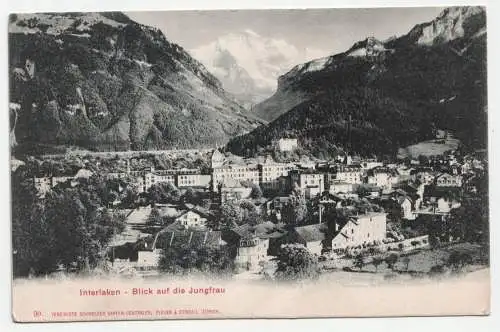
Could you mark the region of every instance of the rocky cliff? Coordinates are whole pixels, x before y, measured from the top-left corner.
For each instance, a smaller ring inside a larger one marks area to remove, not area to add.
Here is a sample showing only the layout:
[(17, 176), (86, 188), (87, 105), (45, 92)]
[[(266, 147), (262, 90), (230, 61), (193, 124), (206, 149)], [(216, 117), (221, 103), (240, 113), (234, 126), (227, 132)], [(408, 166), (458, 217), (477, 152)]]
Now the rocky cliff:
[(222, 87), (219, 81), (181, 47), (168, 41), (160, 30), (136, 23), (121, 13), (103, 13), (76, 13), (14, 14), (10, 16), (9, 29), (9, 58), (11, 115), (16, 114), (12, 138), (18, 144), (18, 148), (29, 145), (71, 145), (97, 150), (149, 149), (206, 147), (225, 143), (230, 137), (244, 133), (260, 123), (245, 112)]

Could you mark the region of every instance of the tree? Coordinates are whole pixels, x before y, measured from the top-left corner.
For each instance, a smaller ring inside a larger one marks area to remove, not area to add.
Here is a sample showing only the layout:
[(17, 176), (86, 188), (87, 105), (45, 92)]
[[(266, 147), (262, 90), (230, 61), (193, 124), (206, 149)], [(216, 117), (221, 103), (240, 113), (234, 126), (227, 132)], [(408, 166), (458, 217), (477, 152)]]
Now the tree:
[(164, 183), (157, 183), (151, 186), (148, 190), (148, 196), (151, 203), (178, 203), (181, 197), (180, 191), (170, 182)]
[(471, 255), (469, 253), (457, 251), (453, 251), (450, 255), (447, 261), (447, 265), (451, 267), (453, 272), (458, 272), (465, 266), (471, 264), (473, 260)]
[(163, 224), (163, 220), (161, 216), (160, 212), (158, 208), (154, 207), (151, 211), (150, 215), (149, 215), (146, 223), (149, 225), (158, 225)]
[(360, 270), (362, 269), (362, 268), (365, 264), (365, 260), (364, 256), (360, 253), (355, 258), (353, 262), (354, 267), (355, 267)]
[(240, 223), (243, 224), (247, 223), (253, 226), (262, 223), (263, 221), (261, 217), (257, 208), (254, 203), (248, 200), (242, 200), (240, 203), (239, 207), (241, 208), (242, 216)]
[(220, 223), (219, 227), (226, 228), (231, 228), (235, 226), (240, 225), (242, 220), (242, 213), (241, 209), (239, 205), (232, 202), (226, 202), (220, 206)]
[(289, 244), (283, 246), (279, 252), (278, 257), (278, 265), (275, 273), (275, 277), (280, 280), (290, 280), (313, 279), (319, 276), (318, 259), (308, 251), (303, 245), (297, 244)]
[(184, 274), (191, 273), (195, 271), (206, 273), (219, 274), (231, 272), (233, 265), (228, 250), (224, 247), (219, 248), (215, 247), (207, 247), (197, 248), (185, 245), (178, 248), (168, 248), (163, 251), (159, 261), (159, 268), (161, 271), (176, 274)]
[(443, 274), (445, 271), (445, 269), (443, 265), (439, 264), (437, 265), (435, 265), (430, 268), (429, 273), (430, 276), (433, 277)]
[(13, 205), (12, 218), (13, 230), (14, 276), (25, 276), (29, 274), (31, 269), (35, 274), (43, 274), (52, 272), (61, 264), (67, 268), (74, 265), (78, 270), (95, 267), (101, 261), (105, 259), (105, 249), (114, 234), (120, 233), (124, 228), (124, 214), (113, 212), (101, 208), (105, 205), (95, 181), (83, 181), (74, 188), (57, 187), (47, 193), (45, 198), (38, 197), (31, 191), (31, 187), (19, 179), (13, 178)]
[(251, 191), (250, 197), (254, 199), (258, 199), (262, 197), (263, 195), (262, 191), (259, 185), (254, 183), (251, 186), (252, 190)]
[(406, 269), (404, 270), (408, 271), (410, 262), (411, 262), (410, 258), (407, 256), (403, 258), (403, 264), (404, 262)]
[(189, 189), (188, 187), (182, 196), (181, 195), (181, 200), (186, 203), (189, 203), (197, 205), (201, 202), (200, 201), (198, 193), (194, 191), (190, 186)]
[(281, 212), (282, 216), (282, 220), (287, 224), (296, 226), (304, 223), (308, 212), (307, 206), (307, 202), (304, 196), (300, 194), (292, 194), (289, 201), (283, 207)]
[(399, 257), (396, 253), (392, 253), (384, 259), (387, 265), (390, 269), (393, 269), (395, 265), (399, 258)]
[(377, 272), (378, 272), (378, 267), (382, 264), (383, 260), (382, 258), (378, 257), (374, 257), (372, 260), (372, 264), (374, 265)]

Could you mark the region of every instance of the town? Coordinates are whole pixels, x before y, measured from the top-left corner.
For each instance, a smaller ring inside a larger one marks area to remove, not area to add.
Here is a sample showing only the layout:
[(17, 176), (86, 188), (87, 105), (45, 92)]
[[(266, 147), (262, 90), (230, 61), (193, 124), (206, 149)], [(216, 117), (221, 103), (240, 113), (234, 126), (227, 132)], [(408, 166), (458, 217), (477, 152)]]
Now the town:
[[(486, 203), (478, 200), (487, 189), (487, 164), (483, 151), (465, 155), (457, 151), (449, 151), (443, 155), (390, 162), (339, 154), (335, 160), (301, 160), (278, 162), (269, 155), (247, 160), (213, 148), (214, 150), (166, 151), (162, 154), (134, 153), (104, 157), (81, 154), (67, 155), (56, 160), (51, 156), (40, 162), (18, 162), (16, 169), (30, 168), (23, 176), (30, 177), (37, 200), (46, 200), (56, 190), (69, 190), (90, 185), (92, 179), (102, 183), (106, 198), (98, 209), (120, 213), (122, 226), (114, 229), (105, 245), (101, 244), (100, 262), (104, 261), (113, 273), (149, 276), (161, 273), (188, 273), (192, 271), (209, 271), (215, 274), (225, 272), (240, 278), (273, 278), (281, 273), (290, 279), (310, 268), (306, 264), (293, 273), (286, 264), (293, 264), (293, 257), (308, 256), (315, 271), (360, 271), (386, 263), (389, 270), (412, 271), (411, 257), (426, 260), (426, 253), (436, 249), (447, 253), (436, 261), (413, 267), (418, 273), (441, 271), (446, 264), (462, 266), (468, 262), (484, 259), (484, 244), (488, 235), (482, 224), (469, 209), (478, 209), (474, 205)], [(286, 154), (298, 148), (299, 142), (293, 138), (282, 138), (274, 144), (277, 152)], [(449, 255), (455, 248), (466, 249), (461, 255)], [(68, 270), (68, 265), (59, 264), (59, 270)], [(447, 256), (456, 261), (448, 263)]]

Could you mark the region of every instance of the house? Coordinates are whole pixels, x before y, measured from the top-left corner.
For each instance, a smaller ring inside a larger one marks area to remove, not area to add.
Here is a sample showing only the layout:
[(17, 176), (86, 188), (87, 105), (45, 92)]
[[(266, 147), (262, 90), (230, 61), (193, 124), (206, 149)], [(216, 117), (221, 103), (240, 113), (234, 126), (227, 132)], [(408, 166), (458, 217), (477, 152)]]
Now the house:
[(307, 248), (310, 253), (317, 255), (321, 255), (323, 251), (324, 246), (324, 242), (326, 238), (326, 234), (327, 226), (324, 222), (320, 224), (316, 224), (304, 226), (296, 227), (288, 234), (288, 239), (289, 243), (298, 243), (302, 244)]
[(435, 182), (436, 186), (441, 187), (461, 187), (462, 185), (463, 179), (461, 175), (454, 175), (446, 173), (442, 173), (436, 177)]
[(326, 192), (322, 193), (319, 199), (319, 203), (325, 206), (330, 205), (335, 206), (339, 206), (339, 208), (344, 200), (338, 195), (334, 194), (333, 194), (330, 192)]
[(415, 215), (413, 207), (414, 205), (413, 201), (410, 197), (406, 196), (400, 196), (396, 199), (401, 209), (402, 218), (408, 220), (414, 220), (416, 217), (416, 213)]
[(44, 196), (47, 192), (51, 190), (52, 186), (52, 179), (49, 177), (34, 177), (33, 179), (33, 183), (36, 190), (39, 195)]
[(353, 188), (353, 184), (351, 183), (339, 181), (335, 181), (329, 185), (329, 191), (331, 194), (342, 193), (350, 193), (354, 191)]
[(440, 213), (448, 213), (453, 209), (458, 208), (462, 205), (461, 204), (458, 200), (448, 197), (444, 196), (443, 197), (439, 197), (435, 202), (437, 207), (436, 211)]
[(399, 181), (397, 171), (393, 169), (389, 169), (385, 167), (378, 167), (368, 171), (368, 184), (371, 184), (381, 188), (386, 191), (391, 190), (393, 185)]
[(374, 212), (370, 212), (368, 213), (349, 217), (347, 221), (344, 225), (336, 225), (335, 234), (332, 241), (331, 247), (333, 250), (338, 249), (372, 243), (376, 243), (385, 239), (387, 230), (386, 224), (387, 222), (386, 217), (386, 213)]
[(254, 226), (247, 224), (236, 227), (228, 231), (223, 232), (223, 240), (227, 243), (235, 263), (235, 266), (249, 270), (255, 269), (259, 267), (259, 263), (269, 260), (269, 251), (270, 238), (281, 237), (282, 233), (276, 231), (276, 225), (270, 222), (268, 222)]
[(412, 176), (414, 177), (414, 180), (418, 180), (420, 183), (425, 184), (430, 184), (434, 182), (435, 176), (434, 172), (431, 168), (427, 167), (423, 167), (423, 168), (416, 169), (415, 172), (412, 172)]
[(50, 190), (57, 185), (62, 183), (66, 183), (67, 181), (71, 181), (72, 188), (78, 184), (77, 180), (83, 178), (87, 179), (91, 177), (94, 173), (87, 169), (82, 168), (76, 172), (74, 176), (63, 176), (41, 177), (33, 177), (33, 183), (38, 195), (43, 196)]
[(191, 229), (183, 230), (166, 230), (162, 230), (156, 234), (150, 246), (151, 250), (164, 250), (170, 248), (174, 248), (189, 247), (194, 249), (211, 248), (219, 248), (227, 244), (222, 239), (220, 231), (204, 230)]
[(290, 202), (290, 196), (278, 196), (269, 200), (265, 203), (266, 205), (266, 214), (269, 215), (275, 214), (282, 210), (283, 207)]
[(282, 138), (277, 141), (277, 147), (279, 151), (283, 152), (292, 151), (298, 148), (298, 140), (295, 138)]
[(304, 193), (305, 197), (309, 199), (318, 195), (324, 191), (324, 174), (322, 173), (311, 170), (299, 171), (300, 170), (295, 170), (290, 172), (291, 181), (294, 185), (296, 184), (300, 190)]
[(227, 244), (221, 239), (221, 231), (182, 229), (173, 229), (171, 224), (164, 229), (160, 231), (146, 241), (143, 241), (142, 246), (138, 251), (138, 257), (137, 266), (140, 268), (155, 268), (158, 266), (159, 260), (163, 251), (169, 248), (183, 248), (187, 247), (199, 250), (206, 248), (219, 248)]
[(367, 160), (362, 160), (360, 164), (361, 167), (366, 170), (372, 169), (378, 167), (382, 167), (383, 165), (383, 163), (378, 161), (375, 159), (365, 159)]
[(185, 228), (194, 227), (205, 227), (207, 222), (207, 219), (203, 217), (199, 214), (194, 211), (190, 210), (188, 210), (183, 213), (174, 219), (174, 221), (179, 223), (185, 227)]
[(448, 214), (452, 209), (457, 208), (461, 206), (460, 199), (460, 188), (456, 187), (441, 187), (437, 186), (433, 187), (427, 185), (424, 192), (424, 206), (429, 213), (440, 214)]

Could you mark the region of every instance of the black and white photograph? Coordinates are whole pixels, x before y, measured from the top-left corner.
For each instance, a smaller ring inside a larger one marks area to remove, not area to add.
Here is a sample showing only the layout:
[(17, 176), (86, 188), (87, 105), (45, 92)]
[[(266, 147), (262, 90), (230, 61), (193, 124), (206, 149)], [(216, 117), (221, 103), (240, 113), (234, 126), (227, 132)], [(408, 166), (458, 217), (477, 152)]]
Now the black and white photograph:
[(430, 7), (344, 8), (10, 13), (8, 27), (8, 63), (13, 319), (18, 322), (187, 319), (471, 315), (490, 314), (490, 248), (486, 6)]

